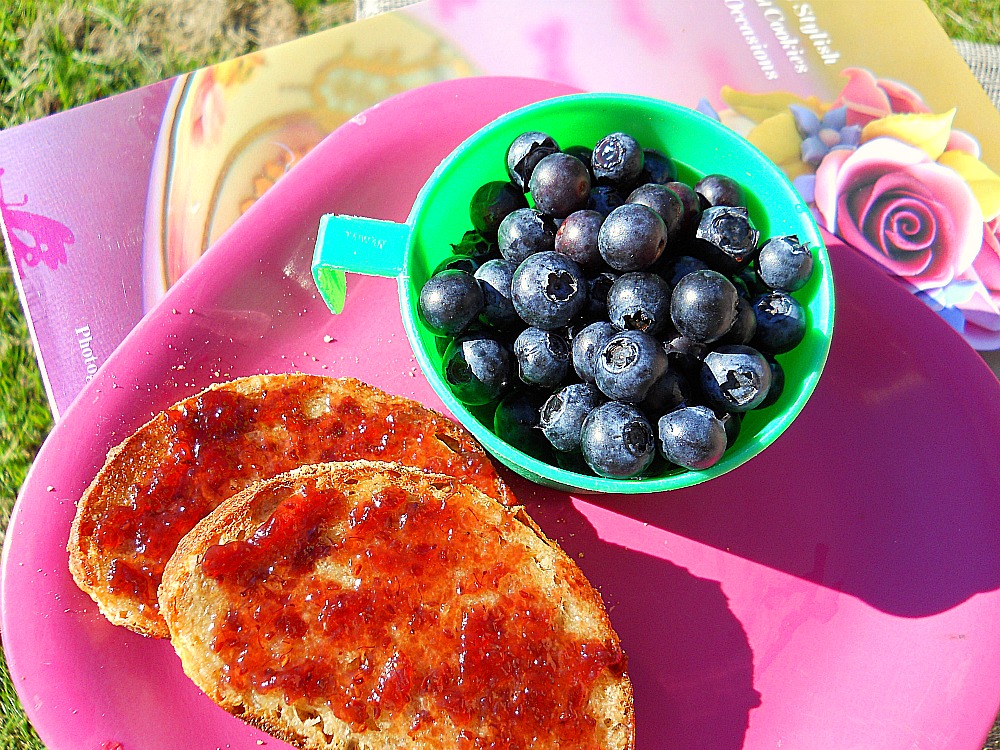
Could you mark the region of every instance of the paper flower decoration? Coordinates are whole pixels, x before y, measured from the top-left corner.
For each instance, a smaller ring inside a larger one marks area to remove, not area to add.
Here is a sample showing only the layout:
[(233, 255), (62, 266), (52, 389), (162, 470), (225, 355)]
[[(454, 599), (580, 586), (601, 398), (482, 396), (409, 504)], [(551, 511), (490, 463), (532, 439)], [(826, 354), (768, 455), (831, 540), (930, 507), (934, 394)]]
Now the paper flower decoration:
[(953, 127), (955, 110), (934, 114), (915, 91), (900, 83), (877, 78), (868, 70), (852, 68), (843, 70), (848, 82), (831, 103), (783, 92), (756, 94), (724, 88), (720, 94), (728, 109), (715, 110), (705, 99), (698, 107), (736, 129), (779, 165), (813, 209), (820, 226), (876, 261), (902, 281), (979, 349), (1000, 349), (1000, 177), (980, 159), (980, 146), (972, 136)]

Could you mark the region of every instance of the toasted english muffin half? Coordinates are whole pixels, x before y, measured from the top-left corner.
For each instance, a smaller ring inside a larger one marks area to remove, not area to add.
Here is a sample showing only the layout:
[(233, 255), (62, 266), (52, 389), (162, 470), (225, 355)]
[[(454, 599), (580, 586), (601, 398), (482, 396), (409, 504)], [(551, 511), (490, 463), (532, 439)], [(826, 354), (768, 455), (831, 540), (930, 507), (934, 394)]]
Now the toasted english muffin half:
[(220, 707), (300, 748), (349, 750), (499, 748), (514, 750), (624, 750), (634, 747), (634, 712), (625, 656), (599, 596), (573, 561), (519, 509), (505, 507), (454, 478), (375, 461), (306, 466), (260, 483), (225, 501), (187, 534), (166, 567), (159, 590), (160, 608), (185, 671)]
[(149, 636), (167, 637), (166, 626), (159, 614), (156, 592), (163, 568), (182, 537), (222, 501), (254, 483), (306, 464), (363, 459), (397, 462), (424, 470), (458, 477), (504, 505), (515, 502), (484, 450), (466, 430), (450, 419), (410, 399), (393, 396), (360, 381), (299, 374), (251, 376), (215, 385), (164, 410), (109, 452), (106, 462), (78, 503), (68, 542), (70, 571), (78, 585), (95, 600), (109, 621)]

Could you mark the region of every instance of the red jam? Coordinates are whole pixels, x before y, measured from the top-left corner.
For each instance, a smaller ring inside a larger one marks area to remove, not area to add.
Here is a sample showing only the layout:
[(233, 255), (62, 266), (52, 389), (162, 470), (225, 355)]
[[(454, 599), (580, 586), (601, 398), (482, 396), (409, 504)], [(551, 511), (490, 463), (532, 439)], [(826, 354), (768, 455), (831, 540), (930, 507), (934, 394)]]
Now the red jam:
[[(288, 496), (252, 538), (209, 548), (203, 559), (203, 573), (219, 581), (240, 604), (218, 620), (212, 646), (227, 665), (225, 678), (236, 690), (280, 691), (289, 704), (301, 699), (326, 704), (356, 731), (378, 730), (400, 714), (413, 741), (425, 740), (444, 714), (466, 729), (466, 747), (476, 750), (527, 750), (542, 741), (583, 750), (598, 750), (600, 736), (586, 706), (593, 683), (605, 670), (620, 676), (626, 659), (616, 643), (581, 639), (557, 627), (552, 606), (541, 589), (526, 587), (517, 572), (530, 563), (526, 549), (474, 531), (481, 526), (470, 509), (441, 502), (422, 502), (398, 488), (387, 489), (351, 507), (340, 492), (307, 488)], [(321, 557), (325, 571), (342, 571), (340, 580), (314, 574), (313, 565)], [(345, 530), (332, 539), (324, 535), (327, 525), (346, 518)]]
[(352, 397), (345, 398), (315, 418), (302, 410), (316, 388), (314, 377), (305, 376), (297, 382), (263, 394), (243, 395), (228, 389), (208, 391), (166, 410), (168, 437), (163, 463), (147, 472), (130, 492), (127, 505), (110, 508), (80, 528), (82, 537), (93, 536), (97, 544), (116, 558), (109, 570), (107, 582), (111, 591), (136, 597), (141, 605), (158, 610), (156, 591), (165, 564), (183, 535), (221, 502), (252, 483), (310, 463), (362, 459), (396, 461), (411, 465), (419, 464), (429, 470), (457, 477), (495, 498), (497, 475), (487, 457), (449, 439), (450, 448), (435, 437), (439, 423), (443, 435), (447, 420), (407, 403), (368, 411)]

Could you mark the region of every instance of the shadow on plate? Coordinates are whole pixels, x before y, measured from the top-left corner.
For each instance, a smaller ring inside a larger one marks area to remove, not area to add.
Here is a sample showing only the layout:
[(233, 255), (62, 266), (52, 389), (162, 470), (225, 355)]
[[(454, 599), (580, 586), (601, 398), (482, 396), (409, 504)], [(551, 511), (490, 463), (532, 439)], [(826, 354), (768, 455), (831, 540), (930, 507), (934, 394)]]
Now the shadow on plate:
[(1000, 399), (995, 377), (972, 350), (928, 309), (879, 272), (862, 267), (869, 262), (847, 247), (830, 247), (837, 286), (837, 320), (827, 367), (810, 402), (786, 433), (754, 460), (726, 475), (697, 486), (665, 494), (633, 497), (588, 497), (588, 501), (640, 521), (856, 597), (887, 614), (920, 617), (946, 611), (974, 595), (1000, 587), (1000, 516), (995, 505), (1000, 492), (1000, 461), (993, 438), (1000, 429)]
[(526, 500), (528, 513), (575, 559), (603, 598), (629, 659), (628, 673), (633, 683), (637, 729), (636, 746), (676, 750), (712, 747), (716, 750), (738, 750), (743, 747), (751, 710), (760, 705), (761, 697), (753, 685), (753, 655), (744, 628), (731, 610), (719, 582), (700, 578), (674, 563), (602, 540), (590, 523), (563, 493), (541, 488), (521, 489), (524, 484), (515, 479), (515, 491)]

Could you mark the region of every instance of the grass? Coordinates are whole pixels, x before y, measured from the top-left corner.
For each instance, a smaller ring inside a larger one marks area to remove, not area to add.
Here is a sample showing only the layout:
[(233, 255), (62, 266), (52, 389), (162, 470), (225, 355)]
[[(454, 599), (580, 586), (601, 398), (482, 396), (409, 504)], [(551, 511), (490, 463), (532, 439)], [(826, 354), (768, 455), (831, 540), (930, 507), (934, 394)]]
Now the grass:
[(925, 0), (950, 38), (990, 44), (1000, 43), (1000, 7), (995, 0)]
[[(351, 0), (228, 0), (224, 3), (183, 0), (5, 0), (0, 19), (0, 128), (4, 128), (161, 79), (348, 20), (352, 12)], [(0, 266), (0, 392), (6, 396), (0, 402), (0, 542), (16, 495), (34, 456), (53, 424), (10, 268), (4, 254)], [(1000, 9), (994, 0), (925, 0), (951, 38), (1000, 44)], [(14, 693), (5, 662), (0, 657), (0, 750), (45, 750), (28, 723)], [(1000, 750), (1000, 724), (991, 733), (986, 749)], [(213, 23), (198, 23), (198, 13), (214, 8)]]
[(175, 61), (162, 59), (156, 52), (143, 49), (137, 45), (132, 54), (124, 55), (116, 48), (128, 29), (137, 25), (138, 3), (108, 2), (93, 5), (61, 4), (48, 0), (36, 3), (23, 0), (14, 0), (13, 6), (0, 22), (2, 74), (6, 93), (0, 109), (0, 126), (9, 126), (141, 85), (160, 76)]

